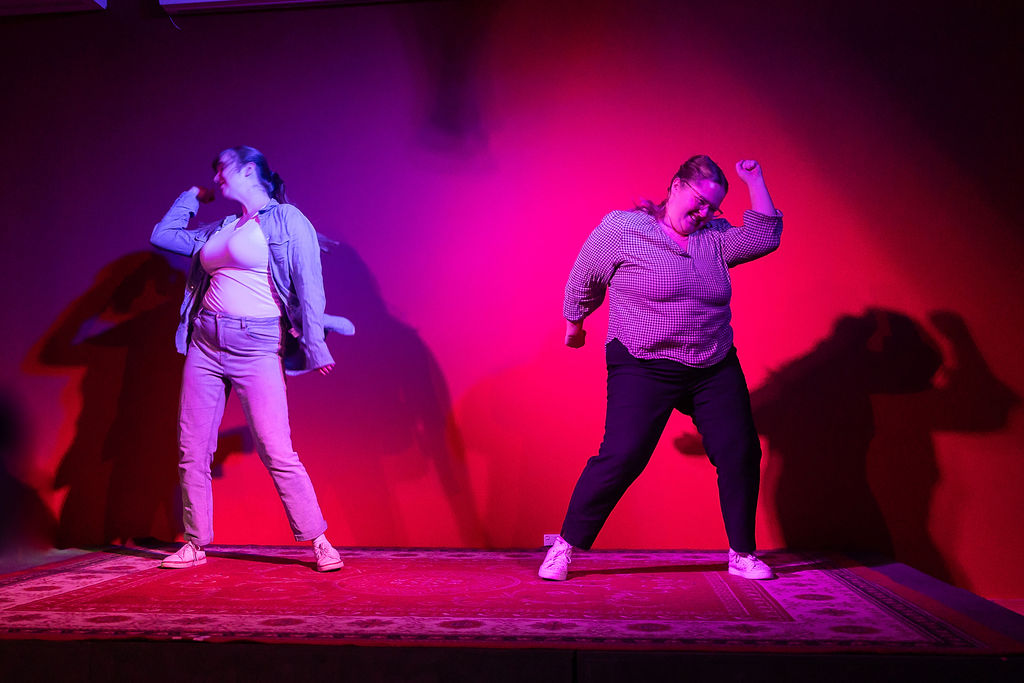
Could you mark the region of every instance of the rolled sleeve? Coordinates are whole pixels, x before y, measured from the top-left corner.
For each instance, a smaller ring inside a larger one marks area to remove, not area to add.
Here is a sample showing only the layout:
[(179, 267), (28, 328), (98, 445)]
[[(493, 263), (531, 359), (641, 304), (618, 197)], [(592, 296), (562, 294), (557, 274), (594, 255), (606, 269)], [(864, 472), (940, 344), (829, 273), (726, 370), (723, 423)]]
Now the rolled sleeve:
[(774, 251), (780, 246), (783, 223), (781, 211), (772, 216), (764, 214), (748, 209), (743, 215), (743, 224), (739, 226), (732, 226), (721, 232), (722, 238), (723, 256), (728, 266), (732, 267), (764, 256)]

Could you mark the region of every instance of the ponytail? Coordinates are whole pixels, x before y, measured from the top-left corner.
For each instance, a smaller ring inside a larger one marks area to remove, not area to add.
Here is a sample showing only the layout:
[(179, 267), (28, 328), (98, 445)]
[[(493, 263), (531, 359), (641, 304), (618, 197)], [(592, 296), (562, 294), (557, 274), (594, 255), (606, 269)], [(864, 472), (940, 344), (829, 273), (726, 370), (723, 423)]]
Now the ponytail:
[(288, 203), (284, 181), (277, 172), (272, 172), (270, 178), (270, 183), (271, 187), (268, 191), (269, 196), (282, 204)]
[(659, 220), (664, 216), (666, 208), (667, 199), (657, 204), (649, 199), (642, 199), (635, 203), (634, 209), (645, 213)]

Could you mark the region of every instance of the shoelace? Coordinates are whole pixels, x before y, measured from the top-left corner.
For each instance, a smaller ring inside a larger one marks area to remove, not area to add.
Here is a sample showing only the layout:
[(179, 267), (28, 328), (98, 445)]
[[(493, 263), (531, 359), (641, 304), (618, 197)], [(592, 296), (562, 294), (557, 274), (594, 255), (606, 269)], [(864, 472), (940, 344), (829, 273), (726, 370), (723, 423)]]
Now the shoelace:
[(566, 563), (571, 565), (572, 558), (568, 551), (571, 549), (571, 546), (566, 546), (556, 551), (545, 563), (546, 566), (549, 566), (559, 559), (565, 556)]
[(749, 568), (750, 567), (756, 567), (761, 564), (763, 564), (756, 556), (749, 554), (746, 555), (742, 554), (737, 554), (737, 563), (744, 565)]

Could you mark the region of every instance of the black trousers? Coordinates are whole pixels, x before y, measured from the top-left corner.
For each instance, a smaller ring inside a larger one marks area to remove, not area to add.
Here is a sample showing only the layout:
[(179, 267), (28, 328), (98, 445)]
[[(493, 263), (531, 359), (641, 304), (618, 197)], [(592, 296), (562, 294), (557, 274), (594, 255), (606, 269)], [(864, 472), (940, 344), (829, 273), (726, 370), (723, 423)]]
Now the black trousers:
[(708, 368), (696, 368), (666, 359), (645, 360), (634, 358), (618, 340), (613, 340), (606, 348), (608, 375), (605, 435), (597, 455), (589, 459), (575, 487), (561, 532), (563, 538), (575, 547), (590, 548), (615, 505), (647, 465), (672, 411), (677, 410), (692, 417), (710, 460), (717, 470), (720, 503), (730, 547), (739, 552), (753, 552), (756, 548), (754, 535), (755, 515), (759, 487), (761, 450), (752, 415), (749, 393), (735, 348), (722, 361)]

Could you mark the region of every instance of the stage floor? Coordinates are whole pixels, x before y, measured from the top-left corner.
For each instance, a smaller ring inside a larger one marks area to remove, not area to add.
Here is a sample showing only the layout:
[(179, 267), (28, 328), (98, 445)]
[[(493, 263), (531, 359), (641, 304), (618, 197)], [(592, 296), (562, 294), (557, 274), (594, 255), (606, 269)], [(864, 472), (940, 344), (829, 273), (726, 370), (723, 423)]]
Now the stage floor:
[[(207, 565), (187, 570), (162, 570), (157, 567), (165, 550), (113, 547), (0, 576), (0, 634), (10, 647), (14, 641), (125, 641), (329, 645), (614, 653), (655, 654), (862, 655), (989, 658), (1019, 666), (1024, 649), (1024, 617), (898, 564), (861, 562), (842, 555), (775, 552), (763, 554), (779, 575), (774, 581), (750, 581), (728, 575), (723, 551), (595, 551), (577, 554), (566, 582), (546, 582), (535, 576), (543, 551), (387, 548), (341, 548), (347, 566), (337, 573), (315, 573), (308, 547), (210, 546)], [(569, 668), (572, 679), (583, 680), (578, 662)]]

